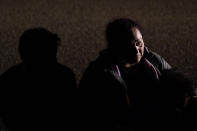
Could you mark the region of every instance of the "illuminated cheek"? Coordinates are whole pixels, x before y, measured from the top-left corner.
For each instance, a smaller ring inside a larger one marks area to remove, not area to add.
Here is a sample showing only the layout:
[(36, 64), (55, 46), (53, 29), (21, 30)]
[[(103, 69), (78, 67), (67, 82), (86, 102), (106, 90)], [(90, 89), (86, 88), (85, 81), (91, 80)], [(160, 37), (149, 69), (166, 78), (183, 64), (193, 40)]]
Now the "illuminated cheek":
[(142, 57), (143, 54), (143, 51), (144, 50), (140, 49), (138, 51)]
[(140, 53), (143, 57), (144, 52), (144, 48), (143, 46), (140, 50)]

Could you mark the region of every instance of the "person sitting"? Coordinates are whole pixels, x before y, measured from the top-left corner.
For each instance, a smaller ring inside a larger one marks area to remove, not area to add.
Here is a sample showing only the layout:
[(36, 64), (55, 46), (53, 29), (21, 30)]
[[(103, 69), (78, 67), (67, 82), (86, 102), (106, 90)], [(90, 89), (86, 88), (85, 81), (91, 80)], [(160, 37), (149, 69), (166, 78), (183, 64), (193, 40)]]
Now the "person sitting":
[(114, 20), (107, 25), (106, 34), (106, 38), (108, 43), (107, 48), (102, 51), (99, 56), (95, 61), (91, 62), (84, 73), (82, 78), (80, 82), (79, 88), (81, 95), (83, 111), (84, 117), (88, 118), (85, 124), (88, 123), (87, 128), (95, 130), (95, 128), (98, 130), (112, 130), (121, 128), (122, 131), (124, 127), (125, 128), (130, 128), (136, 126), (136, 128), (143, 127), (139, 124), (145, 116), (142, 115), (147, 114), (147, 105), (151, 95), (155, 88), (162, 74), (163, 70), (171, 69), (171, 67), (165, 60), (165, 59), (156, 53), (150, 50), (145, 46), (142, 35), (142, 30), (139, 24), (132, 20), (127, 18), (122, 18)]
[(28, 131), (51, 130), (69, 129), (74, 122), (73, 121), (75, 100), (76, 83), (75, 76), (71, 69), (59, 63), (56, 58), (57, 50), (60, 44), (60, 38), (55, 34), (42, 27), (32, 28), (24, 31), (19, 40), (19, 52), (22, 62), (10, 68), (4, 73), (0, 77), (0, 81), (1, 85), (0, 90), (0, 101), (1, 107), (0, 114), (3, 120), (7, 127), (11, 131)]

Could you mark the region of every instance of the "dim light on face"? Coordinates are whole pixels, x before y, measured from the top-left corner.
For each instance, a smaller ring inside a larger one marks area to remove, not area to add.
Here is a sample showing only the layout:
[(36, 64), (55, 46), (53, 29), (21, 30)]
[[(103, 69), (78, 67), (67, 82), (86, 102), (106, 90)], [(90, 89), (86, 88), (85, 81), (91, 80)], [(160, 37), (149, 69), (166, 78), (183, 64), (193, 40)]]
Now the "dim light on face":
[(119, 64), (120, 64), (127, 68), (131, 67), (131, 66), (135, 65), (140, 62), (144, 54), (144, 44), (143, 40), (142, 35), (138, 28), (135, 27), (131, 29), (132, 36), (130, 37), (132, 37), (131, 41), (128, 42), (128, 44), (124, 44), (122, 45), (127, 45), (122, 48), (121, 47), (118, 55), (118, 60)]

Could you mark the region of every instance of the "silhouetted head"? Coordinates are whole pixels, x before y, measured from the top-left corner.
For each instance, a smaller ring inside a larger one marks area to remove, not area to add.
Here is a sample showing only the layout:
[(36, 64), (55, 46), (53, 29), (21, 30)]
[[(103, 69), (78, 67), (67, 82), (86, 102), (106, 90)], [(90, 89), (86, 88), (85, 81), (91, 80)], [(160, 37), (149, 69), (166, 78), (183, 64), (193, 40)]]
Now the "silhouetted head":
[(19, 41), (19, 51), (22, 61), (26, 64), (42, 64), (40, 65), (47, 63), (45, 64), (50, 63), (56, 61), (56, 57), (57, 49), (60, 43), (60, 39), (57, 35), (52, 33), (46, 29), (44, 28), (33, 28), (25, 31), (24, 32), (20, 38)]
[(166, 130), (169, 130), (170, 128), (174, 130), (180, 130), (180, 128), (184, 125), (181, 125), (183, 121), (182, 114), (185, 108), (188, 104), (194, 94), (194, 90), (193, 83), (186, 75), (180, 72), (173, 70), (167, 70), (163, 72), (161, 77), (160, 78), (161, 85), (158, 91), (158, 95), (157, 99), (154, 100), (159, 102), (156, 104), (159, 105), (159, 108), (157, 108), (159, 112), (157, 121), (162, 125), (157, 124), (159, 128), (161, 127), (165, 127), (162, 129)]
[(108, 47), (112, 52), (114, 56), (119, 60), (117, 61), (124, 65), (125, 64), (134, 64), (139, 63), (144, 53), (144, 44), (141, 31), (141, 28), (138, 23), (130, 19), (124, 18), (120, 18), (122, 19), (117, 19), (107, 25), (106, 34), (106, 38), (108, 42)]
[[(174, 108), (174, 103), (176, 107), (176, 108), (181, 109), (187, 104), (189, 98), (191, 98), (195, 94), (192, 80), (191, 80), (186, 76), (182, 73), (177, 71), (171, 70), (167, 70), (163, 72), (163, 74), (160, 79), (161, 83), (162, 90), (161, 94), (162, 92), (164, 99), (165, 100), (170, 103), (171, 101)], [(176, 101), (173, 101), (174, 100)]]

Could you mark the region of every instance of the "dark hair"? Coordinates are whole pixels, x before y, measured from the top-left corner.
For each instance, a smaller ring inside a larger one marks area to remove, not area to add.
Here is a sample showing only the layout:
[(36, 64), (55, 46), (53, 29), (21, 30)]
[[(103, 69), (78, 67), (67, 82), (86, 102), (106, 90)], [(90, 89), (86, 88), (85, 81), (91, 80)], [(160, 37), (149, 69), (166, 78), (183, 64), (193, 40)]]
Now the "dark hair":
[(183, 101), (186, 97), (191, 97), (195, 95), (193, 83), (193, 81), (188, 77), (184, 74), (180, 72), (172, 70), (168, 70), (164, 71), (160, 79), (161, 82), (162, 92), (167, 99), (167, 97), (175, 99), (177, 105), (175, 106), (179, 107), (183, 107), (184, 106)]
[(132, 34), (131, 30), (134, 26), (135, 27), (142, 33), (142, 29), (140, 25), (135, 21), (127, 18), (121, 18), (117, 19), (111, 22), (107, 25), (106, 32), (106, 38), (108, 42), (108, 47), (115, 46), (115, 45), (123, 42), (123, 41), (127, 41), (131, 39), (132, 39)]
[(33, 57), (37, 57), (36, 59), (43, 56), (44, 55), (48, 57), (46, 58), (56, 57), (57, 49), (60, 43), (60, 38), (55, 34), (42, 27), (38, 27), (36, 28), (32, 28), (25, 31), (24, 31), (19, 40), (19, 52), (22, 60), (25, 61), (29, 59), (32, 59)]

